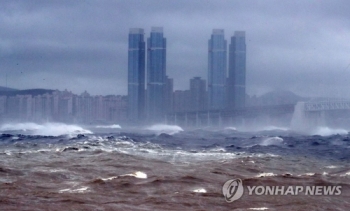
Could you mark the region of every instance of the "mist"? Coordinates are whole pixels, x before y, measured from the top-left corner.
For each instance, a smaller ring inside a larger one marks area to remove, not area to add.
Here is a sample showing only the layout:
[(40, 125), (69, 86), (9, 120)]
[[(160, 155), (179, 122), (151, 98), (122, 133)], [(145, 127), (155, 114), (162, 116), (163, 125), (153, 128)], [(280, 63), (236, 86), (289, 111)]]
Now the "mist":
[(127, 36), (129, 28), (140, 27), (145, 29), (145, 36), (149, 37), (151, 26), (162, 26), (168, 43), (167, 50), (167, 74), (174, 79), (175, 91), (189, 88), (188, 80), (194, 76), (207, 77), (207, 42), (213, 28), (221, 28), (225, 30), (225, 38), (228, 40), (236, 30), (245, 30), (247, 35), (247, 94), (252, 95), (261, 95), (269, 91), (280, 89), (289, 90), (305, 97), (350, 97), (347, 91), (348, 85), (350, 58), (348, 54), (350, 47), (349, 13), (350, 5), (349, 1), (303, 1), (283, 2), (272, 0), (262, 2), (250, 1), (193, 1), (161, 2), (153, 0), (145, 2), (131, 1), (100, 1), (96, 2), (44, 1), (2, 1), (0, 20), (0, 34), (1, 76), (0, 85), (5, 85), (5, 74), (7, 74), (7, 82), (9, 87), (20, 89), (39, 88), (69, 90), (79, 94), (86, 90), (92, 94), (108, 94), (123, 95), (127, 94)]
[[(208, 89), (208, 43), (213, 29), (222, 29), (228, 43), (236, 31), (246, 31), (246, 107), (285, 106), (313, 100), (323, 101), (339, 99), (349, 99), (348, 84), (350, 65), (349, 18), (350, 3), (346, 1), (303, 1), (283, 2), (272, 0), (261, 2), (251, 1), (192, 1), (162, 2), (154, 0), (145, 2), (129, 1), (111, 1), (87, 2), (53, 1), (47, 2), (38, 0), (29, 2), (7, 0), (2, 2), (0, 21), (1, 30), (0, 35), (0, 86), (22, 90), (39, 88), (70, 92), (70, 102), (62, 106), (68, 111), (34, 111), (35, 106), (25, 107), (37, 101), (28, 97), (21, 110), (8, 105), (9, 98), (0, 102), (1, 105), (6, 102), (0, 111), (1, 122), (17, 124), (27, 122), (43, 125), (52, 122), (61, 122), (66, 124), (91, 125), (100, 129), (119, 129), (134, 124), (129, 122), (126, 105), (128, 64), (128, 32), (130, 28), (143, 28), (145, 39), (150, 37), (151, 28), (155, 26), (163, 27), (164, 36), (167, 41), (166, 75), (173, 80), (173, 90), (179, 97), (173, 102), (182, 105), (168, 110), (168, 113), (200, 111), (189, 104), (188, 98), (182, 98), (190, 89), (190, 78), (199, 77), (205, 81)], [(224, 120), (222, 128), (229, 127), (241, 130), (256, 130), (293, 128), (298, 131), (302, 131), (291, 125), (296, 111), (290, 109), (282, 116), (266, 114), (257, 115), (253, 118), (240, 117), (233, 121)], [(311, 133), (319, 127), (328, 126), (347, 130), (347, 111), (325, 114), (325, 120), (311, 129), (302, 129)], [(86, 90), (91, 95), (88, 101), (96, 104), (93, 112), (84, 111), (74, 103), (75, 99), (82, 99)], [(141, 122), (148, 127), (167, 122), (163, 119), (157, 122)], [(186, 128), (180, 117), (178, 125), (169, 118), (168, 124)], [(99, 96), (114, 96), (115, 104), (107, 105), (108, 98)], [(116, 113), (105, 112), (106, 109), (116, 109)], [(212, 123), (218, 125), (218, 120), (214, 118)], [(103, 107), (103, 111), (96, 108)]]

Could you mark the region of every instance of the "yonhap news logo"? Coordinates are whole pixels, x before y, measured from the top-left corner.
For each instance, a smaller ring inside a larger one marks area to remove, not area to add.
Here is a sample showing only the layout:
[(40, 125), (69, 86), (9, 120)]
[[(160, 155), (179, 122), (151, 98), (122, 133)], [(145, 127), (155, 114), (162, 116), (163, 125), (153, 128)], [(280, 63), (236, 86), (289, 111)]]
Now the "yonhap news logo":
[(255, 196), (266, 195), (282, 195), (280, 196), (289, 195), (299, 195), (322, 196), (326, 195), (329, 196), (336, 196), (341, 195), (342, 186), (283, 186), (262, 186), (264, 185), (257, 186), (244, 186), (242, 180), (238, 178), (239, 179), (232, 179), (225, 182), (222, 188), (222, 192), (225, 198), (226, 202), (230, 203), (239, 199), (243, 196), (244, 188), (246, 187), (248, 191), (248, 196), (257, 195)]
[(240, 198), (241, 198), (244, 192), (243, 184), (241, 179), (233, 179), (226, 181), (224, 185), (223, 186), (222, 191), (226, 201), (229, 202), (229, 203), (239, 199)]

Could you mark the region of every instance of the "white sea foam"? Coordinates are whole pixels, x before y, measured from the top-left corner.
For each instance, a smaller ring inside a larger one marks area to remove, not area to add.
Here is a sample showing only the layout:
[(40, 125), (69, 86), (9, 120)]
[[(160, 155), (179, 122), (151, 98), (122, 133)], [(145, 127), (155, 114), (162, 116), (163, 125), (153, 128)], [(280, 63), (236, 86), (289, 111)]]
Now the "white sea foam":
[(299, 176), (314, 176), (316, 174), (314, 173), (306, 173), (298, 175)]
[(257, 177), (268, 177), (277, 176), (277, 174), (271, 173), (261, 173), (256, 176)]
[(111, 129), (121, 129), (121, 126), (117, 124), (112, 124), (114, 125), (97, 125), (96, 128), (100, 128)]
[(130, 176), (141, 179), (147, 179), (147, 174), (143, 172), (139, 171), (137, 171), (131, 174), (128, 174), (120, 175), (121, 177), (124, 176)]
[(53, 173), (60, 172), (65, 172), (68, 170), (60, 168), (52, 169), (51, 167), (37, 166), (39, 167), (34, 167), (32, 170), (44, 172), (49, 172)]
[(82, 193), (89, 192), (89, 187), (85, 186), (75, 189), (70, 189), (70, 188), (59, 190), (59, 193), (65, 193), (63, 192), (74, 193)]
[(53, 173), (60, 172), (65, 172), (68, 170), (62, 169), (49, 169), (48, 171)]
[(262, 207), (260, 208), (249, 208), (249, 210), (268, 210), (270, 208)]
[(346, 173), (339, 175), (342, 177), (350, 176), (350, 172), (346, 172)]
[(319, 127), (317, 128), (311, 132), (311, 135), (315, 135), (328, 136), (337, 134), (344, 135), (348, 134), (348, 131), (344, 129), (334, 129), (327, 127)]
[(184, 131), (180, 126), (174, 125), (156, 124), (158, 125), (153, 125), (149, 127), (145, 128), (148, 130), (154, 131), (158, 134), (165, 133), (171, 135), (172, 135), (181, 131)]
[(194, 190), (191, 192), (200, 193), (207, 193), (207, 191), (203, 188), (199, 188)]
[(6, 150), (3, 152), (7, 155), (11, 156), (12, 154), (12, 152), (8, 150)]
[(29, 122), (27, 123), (22, 123), (4, 124), (0, 127), (0, 131), (17, 130), (27, 132), (31, 134), (32, 135), (38, 135), (53, 136), (66, 135), (87, 134), (92, 134), (92, 132), (81, 127), (76, 125), (69, 125), (61, 123), (52, 123), (38, 124)]
[(117, 176), (114, 176), (106, 178), (101, 178), (101, 180), (106, 181), (110, 181), (118, 178), (123, 177), (129, 176), (141, 179), (147, 179), (147, 174), (143, 172), (139, 171), (137, 171), (131, 174), (125, 174)]
[(102, 178), (101, 179), (101, 180), (106, 181), (110, 181), (114, 179), (118, 178), (118, 176), (112, 176), (114, 177)]

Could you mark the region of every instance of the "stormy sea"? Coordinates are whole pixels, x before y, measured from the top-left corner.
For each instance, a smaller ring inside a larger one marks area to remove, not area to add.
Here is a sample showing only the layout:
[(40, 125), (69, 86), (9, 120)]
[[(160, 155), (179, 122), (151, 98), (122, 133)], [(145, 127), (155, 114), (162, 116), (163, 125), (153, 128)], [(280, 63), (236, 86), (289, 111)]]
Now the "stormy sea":
[[(216, 128), (184, 129), (175, 125), (155, 125), (148, 127), (138, 127), (122, 128), (118, 125), (102, 126), (82, 126), (53, 123), (42, 124), (28, 123), (5, 124), (0, 127), (0, 210), (143, 210), (345, 210), (350, 210), (350, 136), (346, 130), (322, 127), (314, 134), (299, 134), (287, 128), (268, 127), (253, 131), (245, 131), (230, 127)], [(261, 187), (258, 192), (249, 193), (247, 186), (302, 186), (341, 187), (341, 192), (330, 193), (318, 192), (309, 193), (281, 192), (274, 194), (263, 193)], [(229, 179), (242, 179), (244, 192), (241, 198), (230, 203), (226, 201), (223, 192), (223, 186)]]

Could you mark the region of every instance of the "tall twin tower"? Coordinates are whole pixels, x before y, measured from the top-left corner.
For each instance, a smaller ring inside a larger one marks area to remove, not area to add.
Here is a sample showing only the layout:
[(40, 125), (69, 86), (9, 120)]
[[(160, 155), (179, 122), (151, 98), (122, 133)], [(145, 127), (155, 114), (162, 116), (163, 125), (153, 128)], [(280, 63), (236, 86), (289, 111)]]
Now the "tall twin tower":
[[(146, 119), (153, 121), (160, 121), (164, 119), (165, 109), (165, 91), (166, 69), (166, 40), (163, 35), (163, 28), (159, 27), (152, 27), (150, 36), (147, 40), (147, 50), (144, 39), (144, 30), (139, 28), (134, 28), (130, 29), (129, 34), (128, 61), (128, 115), (130, 120), (135, 121)], [(145, 57), (147, 51), (147, 93), (145, 90)]]
[[(129, 32), (128, 61), (128, 116), (131, 121), (149, 120), (154, 122), (164, 120), (167, 102), (166, 93), (166, 40), (163, 35), (163, 27), (152, 27), (150, 36), (147, 40), (147, 47), (144, 38), (144, 30), (139, 28), (132, 28)], [(227, 70), (227, 42), (224, 36), (224, 30), (220, 29), (214, 29), (208, 44), (208, 99), (207, 107), (209, 110), (218, 109), (228, 109), (241, 108), (245, 106), (245, 95), (246, 55), (245, 32), (241, 31), (236, 31), (229, 46), (228, 65)], [(147, 85), (145, 84), (146, 78), (147, 74)]]
[(225, 39), (223, 29), (214, 29), (208, 44), (208, 109), (232, 109), (245, 107), (246, 89), (246, 56), (245, 31), (236, 31), (234, 36), (231, 37), (231, 44), (229, 45), (228, 66), (228, 72), (227, 69), (227, 42)]

